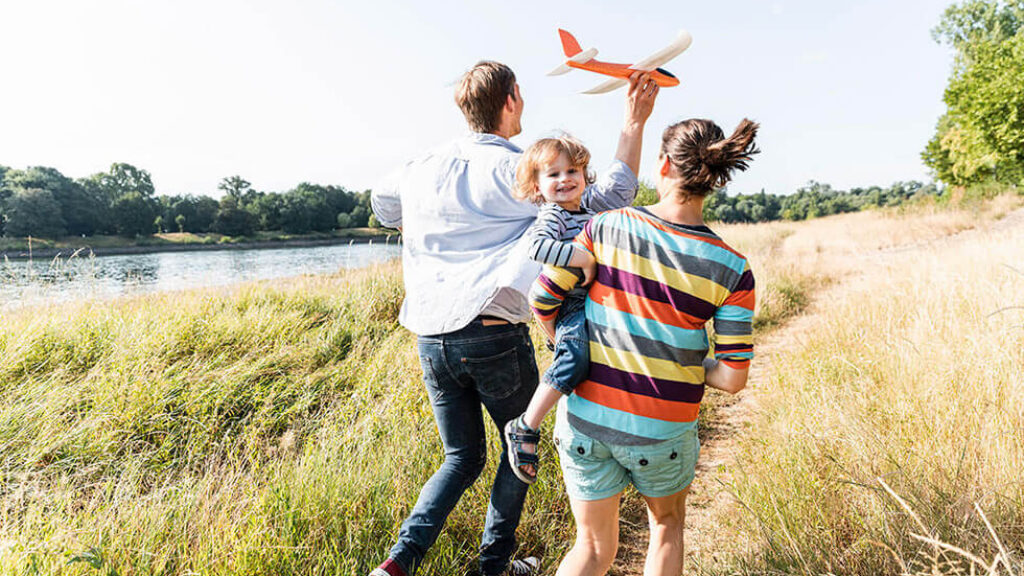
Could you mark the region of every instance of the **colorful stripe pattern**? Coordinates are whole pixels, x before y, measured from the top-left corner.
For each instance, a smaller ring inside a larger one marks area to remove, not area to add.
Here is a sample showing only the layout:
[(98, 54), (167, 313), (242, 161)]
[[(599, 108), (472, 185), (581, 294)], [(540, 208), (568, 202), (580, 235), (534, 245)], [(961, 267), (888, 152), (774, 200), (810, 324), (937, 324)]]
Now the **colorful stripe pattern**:
[[(715, 357), (733, 367), (745, 368), (753, 356), (752, 323), (754, 304), (754, 279), (746, 259), (705, 227), (680, 226), (661, 220), (643, 209), (627, 208), (596, 215), (575, 241), (593, 253), (599, 265), (597, 278), (590, 290), (586, 304), (591, 360), (590, 375), (567, 400), (570, 417), (630, 436), (655, 440), (670, 438), (695, 425), (704, 389), (703, 359), (711, 346), (704, 325), (712, 320), (715, 328)], [(541, 317), (555, 315), (571, 279), (548, 267), (536, 283), (531, 305)], [(598, 439), (615, 442), (614, 437)]]

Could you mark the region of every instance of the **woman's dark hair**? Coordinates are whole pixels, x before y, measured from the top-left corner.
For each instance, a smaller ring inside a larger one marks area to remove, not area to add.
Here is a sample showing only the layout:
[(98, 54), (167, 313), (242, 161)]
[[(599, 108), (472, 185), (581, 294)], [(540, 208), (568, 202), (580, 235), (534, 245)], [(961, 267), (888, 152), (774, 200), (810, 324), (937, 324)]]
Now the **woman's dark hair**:
[(753, 155), (759, 152), (754, 142), (759, 125), (748, 119), (743, 119), (729, 138), (725, 138), (722, 129), (712, 121), (705, 119), (689, 119), (669, 126), (663, 133), (661, 154), (667, 156), (676, 173), (682, 180), (679, 192), (684, 196), (705, 196), (729, 182), (735, 170), (746, 170)]

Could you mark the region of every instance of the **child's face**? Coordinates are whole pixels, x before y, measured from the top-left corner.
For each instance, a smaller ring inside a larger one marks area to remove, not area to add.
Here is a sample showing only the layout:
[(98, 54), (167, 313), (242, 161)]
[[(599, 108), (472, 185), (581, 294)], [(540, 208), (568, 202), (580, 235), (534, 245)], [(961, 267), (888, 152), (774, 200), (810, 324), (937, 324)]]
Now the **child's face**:
[(553, 162), (541, 168), (538, 175), (538, 188), (545, 201), (554, 203), (566, 209), (575, 210), (579, 208), (580, 200), (585, 188), (585, 167), (573, 166), (565, 153), (561, 153)]

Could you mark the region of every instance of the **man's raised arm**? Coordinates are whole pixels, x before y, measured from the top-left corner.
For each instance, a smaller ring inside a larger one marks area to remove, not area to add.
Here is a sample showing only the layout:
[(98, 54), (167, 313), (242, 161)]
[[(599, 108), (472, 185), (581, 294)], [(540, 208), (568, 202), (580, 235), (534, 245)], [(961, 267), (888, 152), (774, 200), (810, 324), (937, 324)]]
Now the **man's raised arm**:
[(585, 208), (593, 212), (615, 209), (631, 205), (636, 195), (638, 184), (637, 180), (645, 125), (652, 112), (659, 88), (647, 73), (637, 72), (631, 75), (629, 88), (627, 94), (624, 126), (621, 132), (615, 157), (616, 161), (609, 170), (601, 174), (596, 185), (589, 188), (584, 196), (582, 203)]

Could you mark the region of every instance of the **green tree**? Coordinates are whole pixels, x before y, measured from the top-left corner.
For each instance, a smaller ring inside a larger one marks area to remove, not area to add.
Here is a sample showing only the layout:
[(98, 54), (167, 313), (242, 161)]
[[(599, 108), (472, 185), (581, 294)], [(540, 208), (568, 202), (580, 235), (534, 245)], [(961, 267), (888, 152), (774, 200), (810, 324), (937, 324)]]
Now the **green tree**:
[(953, 4), (946, 9), (940, 22), (932, 32), (933, 37), (937, 42), (948, 44), (957, 51), (957, 67), (968, 66), (975, 55), (975, 47), (986, 42), (1000, 42), (1015, 36), (1024, 22), (1024, 2), (1019, 0), (1008, 2), (1001, 2), (989, 0), (967, 0), (959, 4)]
[(230, 236), (249, 236), (255, 231), (257, 222), (255, 215), (239, 206), (239, 198), (229, 194), (222, 198), (213, 227), (216, 232)]
[(259, 196), (250, 208), (256, 215), (259, 229), (264, 230), (282, 230), (282, 221), (281, 214), (284, 207), (284, 196), (276, 192), (272, 192)]
[(657, 191), (653, 185), (641, 179), (638, 184), (638, 191), (632, 206), (647, 206), (655, 203), (659, 200)]
[(253, 191), (250, 183), (237, 175), (223, 178), (218, 185), (218, 189), (237, 200), (240, 207), (251, 202)]
[(114, 163), (108, 172), (98, 175), (101, 184), (107, 194), (111, 204), (116, 200), (122, 197), (133, 194), (146, 198), (152, 198), (154, 191), (151, 176), (148, 171), (141, 169), (125, 163)]
[(284, 196), (284, 200), (280, 214), (281, 229), (290, 234), (304, 234), (309, 233), (312, 229), (312, 217), (311, 208), (303, 195), (292, 192)]
[(938, 121), (936, 132), (922, 153), (922, 157), (938, 179), (948, 183), (960, 185), (992, 180), (1013, 184), (1024, 184), (1024, 91), (1020, 88), (1024, 83), (1024, 0), (1001, 2), (990, 0), (970, 0), (949, 7), (933, 33), (936, 40), (950, 45), (956, 52), (954, 70), (944, 95), (947, 111)]
[(306, 231), (328, 232), (336, 227), (336, 214), (341, 211), (330, 205), (329, 200), (334, 193), (333, 188), (304, 182), (300, 184), (286, 195), (290, 198), (290, 206), (297, 207), (301, 205), (300, 209), (308, 220), (308, 227)]
[(111, 209), (112, 220), (114, 221), (117, 234), (128, 237), (151, 235), (154, 231), (154, 222), (157, 216), (157, 205), (153, 198), (144, 196), (138, 193), (130, 193), (122, 196), (113, 202)]
[(8, 189), (5, 183), (5, 175), (11, 169), (0, 164), (0, 238), (5, 234), (6, 212), (6, 201), (13, 193), (13, 191)]
[(60, 206), (50, 191), (36, 188), (18, 190), (7, 199), (6, 224), (6, 235), (16, 237), (23, 237), (32, 236), (50, 238), (56, 238), (66, 234), (65, 223), (61, 215)]
[(76, 235), (91, 235), (101, 231), (107, 205), (101, 196), (97, 195), (77, 182), (65, 176), (55, 168), (37, 166), (21, 170), (11, 170), (5, 177), (6, 185), (14, 189), (41, 189), (49, 191), (60, 207), (60, 213), (65, 223), (66, 233)]
[(184, 233), (185, 229), (186, 217), (181, 214), (176, 214), (174, 221), (179, 233)]
[(211, 232), (220, 207), (216, 200), (207, 196), (202, 196), (185, 195), (185, 196), (172, 198), (170, 212), (174, 216), (170, 218), (177, 223), (177, 217), (181, 215), (184, 219), (184, 232), (197, 233)]
[(366, 227), (368, 223), (368, 219), (371, 211), (362, 206), (358, 206), (351, 212), (352, 227)]

